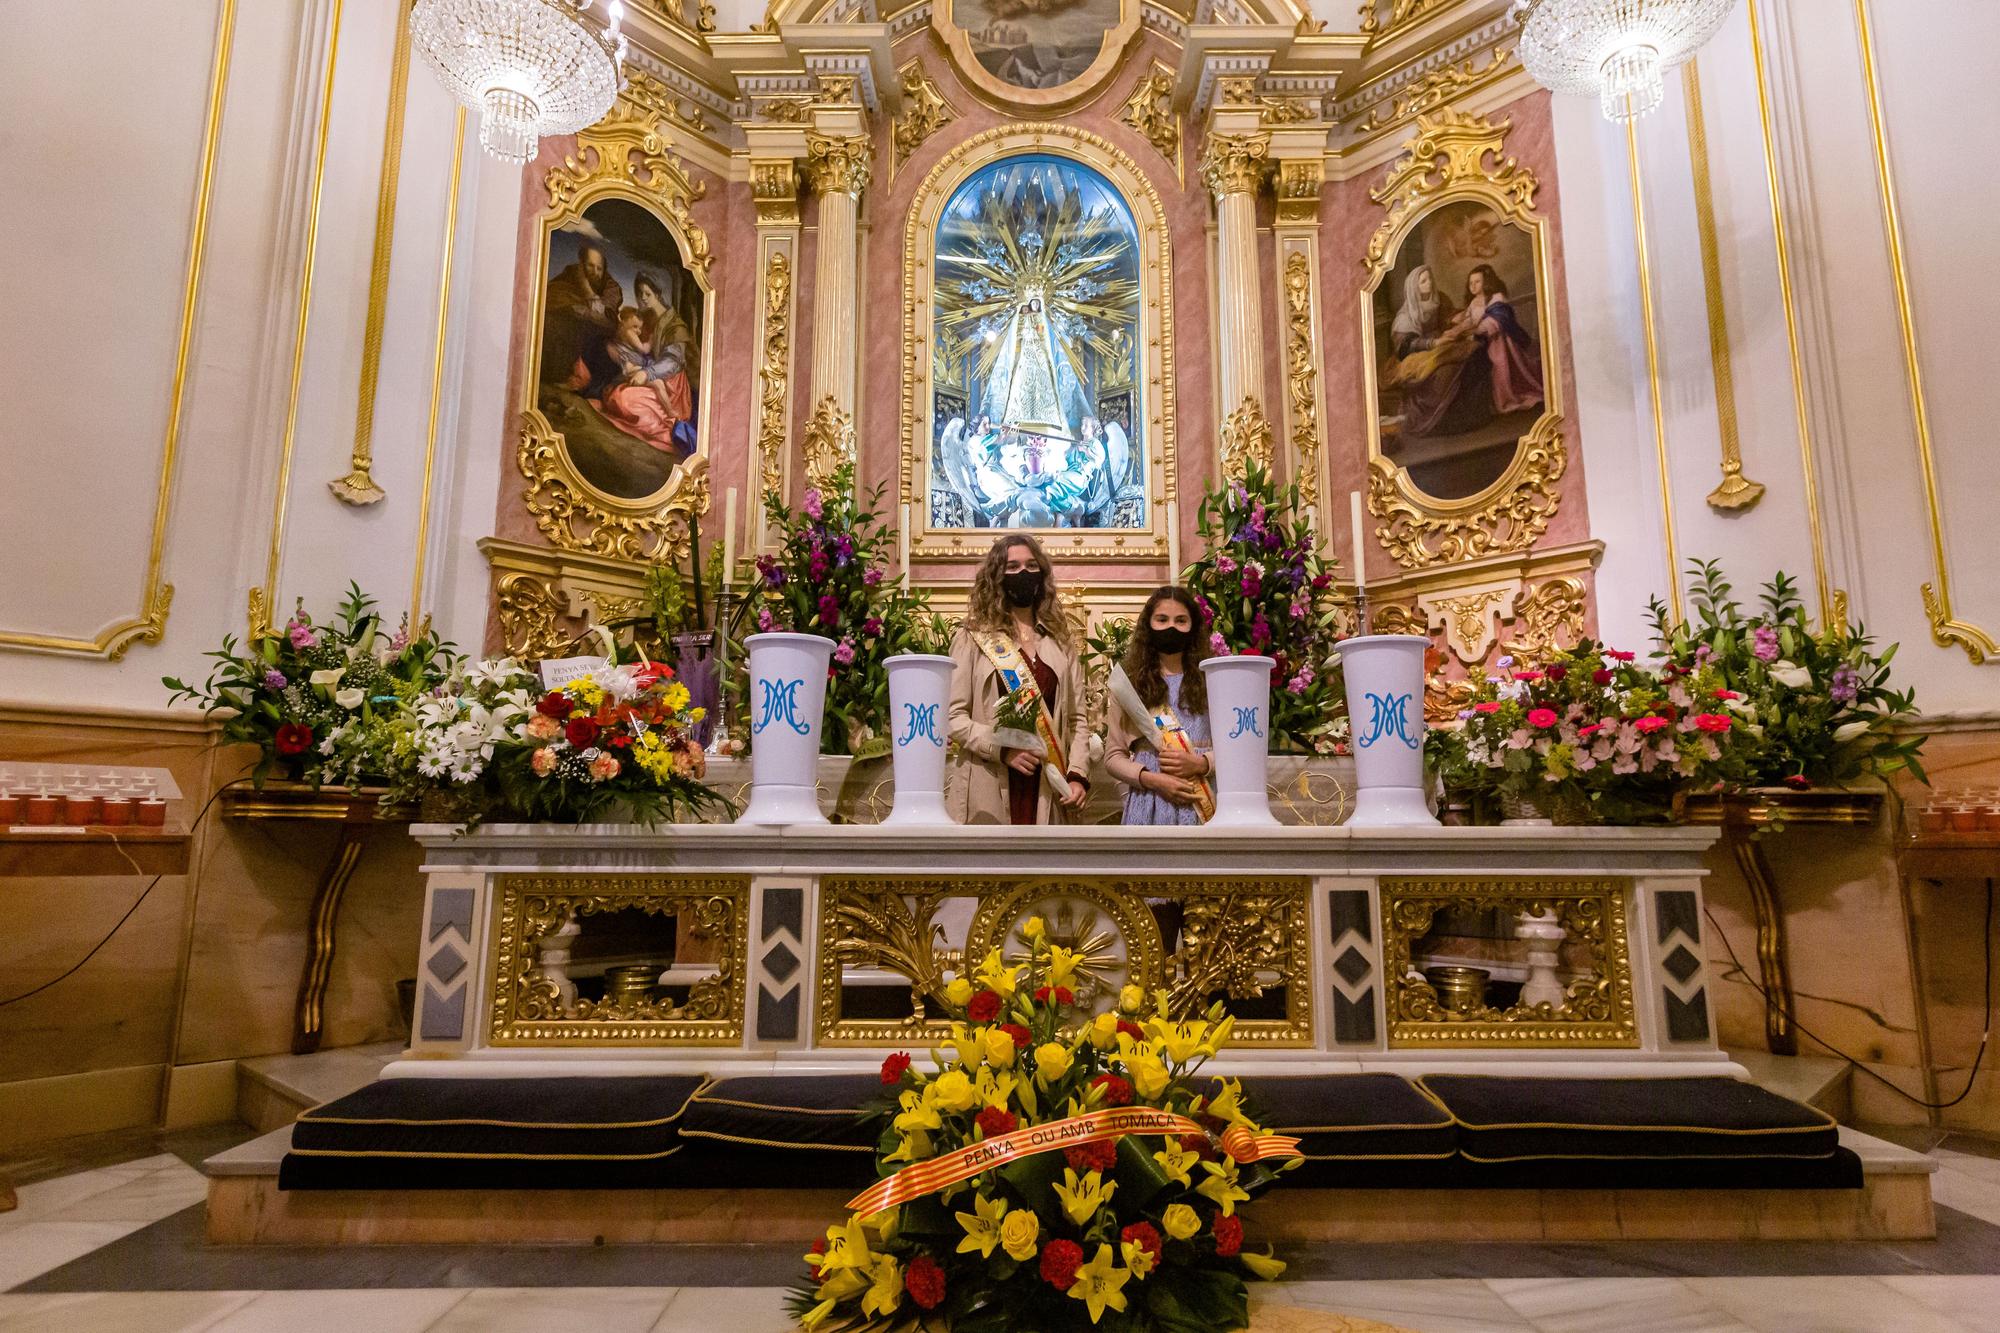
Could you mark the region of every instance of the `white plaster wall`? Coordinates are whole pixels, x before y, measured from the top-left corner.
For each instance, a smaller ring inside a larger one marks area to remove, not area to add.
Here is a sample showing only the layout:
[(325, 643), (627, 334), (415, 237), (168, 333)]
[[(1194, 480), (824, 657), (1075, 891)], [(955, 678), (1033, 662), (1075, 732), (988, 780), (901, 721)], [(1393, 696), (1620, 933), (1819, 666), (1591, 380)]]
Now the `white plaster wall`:
[[(86, 639), (138, 613), (167, 420), (220, 0), (151, 7), (82, 0), (68, 6), (15, 6), (0, 46), (0, 163), (14, 183), (0, 209), (10, 241), (0, 258), (0, 398), (8, 407), (1, 445), (0, 630)], [(312, 172), (335, 0), (239, 0), (164, 555), (164, 578), (176, 589), (162, 644), (133, 644), (122, 661), (0, 648), (0, 700), (142, 707), (162, 704), (161, 674), (205, 675), (202, 653), (245, 630), (248, 589), (265, 583), (292, 376)], [(397, 7), (350, 0), (341, 9), (332, 109), (276, 591), (278, 615), (299, 596), (322, 609), (355, 577), (395, 619), (409, 604), (417, 568), (418, 513), (433, 382), (455, 105), (419, 60), (411, 65), (387, 315), (374, 426), (375, 476), (388, 498), (364, 509), (338, 503), (326, 483), (347, 473), (354, 433)], [(493, 457), (504, 393), (519, 175), (482, 155), (468, 125), (423, 601), (447, 631), (476, 647), (485, 615), (484, 569), (469, 542), (489, 528), (499, 466)], [(91, 78), (78, 77), (78, 34), (88, 35)]]
[[(1852, 616), (1883, 641), (1899, 641), (1898, 674), (1930, 713), (2000, 709), (2000, 670), (1933, 642), (1919, 587), (1933, 579), (1928, 521), (1854, 10), (1849, 0), (1757, 0), (1774, 125), (1828, 583), (1848, 594)], [(1780, 567), (1800, 578), (1809, 601), (1816, 599), (1805, 477), (1746, 15), (1742, 4), (1699, 62), (1736, 411), (1746, 474), (1768, 490), (1749, 512), (1712, 509), (1705, 498), (1720, 480), (1720, 439), (1683, 83), (1670, 77), (1666, 105), (1639, 124), (1640, 157), (1676, 543), (1681, 558), (1720, 557), (1743, 594)], [(1869, 0), (1892, 175), (1900, 194), (1913, 318), (1937, 470), (1955, 615), (2000, 638), (2000, 570), (1982, 523), (2000, 507), (1992, 428), (2000, 393), (1981, 327), (1991, 221), (2000, 202), (2000, 110), (1964, 94), (1980, 81), (1983, 55), (2000, 41), (2000, 6)], [(1559, 98), (1556, 124), (1564, 190), (1566, 259), (1575, 327), (1579, 407), (1591, 436), (1590, 505), (1609, 548), (1599, 584), (1600, 612), (1611, 638), (1629, 631), (1634, 608), (1669, 588), (1642, 325), (1634, 293), (1638, 269), (1625, 138), (1586, 102)]]

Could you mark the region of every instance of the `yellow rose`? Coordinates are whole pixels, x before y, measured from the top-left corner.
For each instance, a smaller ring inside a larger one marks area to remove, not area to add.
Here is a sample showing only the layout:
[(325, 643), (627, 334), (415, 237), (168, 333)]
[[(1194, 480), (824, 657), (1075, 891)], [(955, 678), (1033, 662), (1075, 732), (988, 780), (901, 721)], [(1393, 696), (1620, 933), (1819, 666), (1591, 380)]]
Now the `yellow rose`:
[(1129, 1014), (1136, 1014), (1141, 1011), (1145, 1003), (1145, 992), (1139, 985), (1127, 983), (1120, 991), (1118, 1005), (1121, 1010)]
[(1039, 916), (1031, 916), (1020, 926), (1020, 935), (1026, 940), (1032, 942), (1043, 937), (1046, 931), (1045, 921)]
[(1011, 1035), (998, 1027), (988, 1027), (983, 1034), (986, 1063), (998, 1069), (1011, 1068), (1015, 1064), (1017, 1048)]
[(970, 1077), (961, 1069), (953, 1069), (937, 1077), (928, 1087), (935, 1090), (933, 1094), (937, 1105), (950, 1112), (961, 1113), (971, 1108), (979, 1099), (977, 1091)]
[(1038, 1250), (1039, 1220), (1030, 1209), (1013, 1209), (1006, 1214), (999, 1228), (1000, 1244), (1009, 1256), (1019, 1262), (1025, 1262), (1034, 1257)]
[(1089, 1030), (1089, 1038), (1093, 1046), (1100, 1050), (1108, 1050), (1117, 1046), (1117, 1016), (1109, 1010), (1096, 1015)]
[(1162, 1224), (1168, 1235), (1177, 1240), (1188, 1240), (1201, 1229), (1200, 1215), (1191, 1207), (1182, 1203), (1169, 1204), (1163, 1215)]
[(955, 977), (945, 988), (944, 996), (948, 1003), (957, 1008), (963, 1008), (969, 1001), (973, 993), (972, 983), (965, 977)]
[(1148, 1103), (1156, 1102), (1165, 1091), (1171, 1081), (1171, 1075), (1163, 1062), (1156, 1056), (1147, 1055), (1127, 1059), (1126, 1072), (1138, 1097)]
[(1035, 1057), (1037, 1072), (1045, 1084), (1051, 1084), (1061, 1079), (1071, 1069), (1072, 1055), (1067, 1047), (1057, 1042), (1048, 1042), (1036, 1048)]

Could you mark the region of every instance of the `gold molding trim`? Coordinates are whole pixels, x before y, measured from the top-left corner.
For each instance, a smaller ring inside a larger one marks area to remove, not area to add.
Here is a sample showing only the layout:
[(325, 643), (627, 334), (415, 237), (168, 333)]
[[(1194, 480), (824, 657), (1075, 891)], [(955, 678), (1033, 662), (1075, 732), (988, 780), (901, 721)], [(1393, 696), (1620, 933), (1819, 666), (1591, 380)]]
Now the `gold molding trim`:
[(1476, 55), (1455, 64), (1447, 64), (1427, 73), (1385, 101), (1376, 103), (1353, 132), (1357, 137), (1391, 129), (1418, 115), (1442, 108), (1463, 94), (1474, 91), (1495, 80), (1507, 71), (1514, 54), (1511, 48), (1495, 47), (1483, 67), (1475, 65)]
[(1269, 474), (1274, 464), (1274, 441), (1272, 427), (1256, 395), (1246, 395), (1241, 404), (1224, 419), (1220, 429), (1222, 469), (1226, 475), (1242, 480), (1249, 465), (1254, 464)]
[(1928, 517), (1934, 580), (1921, 585), (1921, 598), (1934, 642), (1940, 647), (1961, 647), (1974, 666), (2000, 661), (2000, 641), (1981, 627), (1954, 617), (1935, 461), (1907, 268), (1901, 216), (1885, 134), (1883, 110), (1867, 0), (1853, 0), (1885, 230), (1887, 235), (1909, 395)]
[(1319, 479), (1321, 456), (1317, 385), (1319, 372), (1315, 333), (1312, 256), (1302, 250), (1293, 250), (1285, 260), (1281, 286), (1286, 329), (1286, 365), (1288, 404), (1291, 420), (1290, 439), (1300, 500), (1307, 508), (1319, 505)]
[(1636, 134), (1636, 120), (1625, 121), (1639, 290), (1662, 515), (1670, 610), (1676, 622), (1685, 617), (1674, 516), (1673, 491), (1661, 388), (1661, 370), (1644, 213), (1642, 173)]
[[(784, 462), (790, 422), (791, 386), (791, 328), (793, 277), (792, 258), (788, 249), (772, 248), (764, 271), (762, 354), (759, 376), (757, 440), (762, 498), (784, 501)], [(761, 530), (762, 514), (760, 509), (756, 527)]]
[(501, 632), (503, 653), (525, 659), (536, 659), (558, 656), (573, 636), (562, 632), (560, 622), (568, 613), (566, 601), (551, 584), (533, 574), (517, 572), (504, 575), (497, 584), (496, 615)]
[(162, 640), (175, 588), (162, 580), (166, 536), (171, 509), (184, 407), (188, 367), (201, 293), (216, 160), (233, 47), (236, 0), (221, 0), (213, 43), (200, 162), (196, 178), (194, 215), (182, 293), (181, 312), (146, 569), (138, 613), (88, 638), (0, 630), (0, 648), (103, 656), (112, 662), (121, 661), (134, 643), (158, 644)]
[(1530, 590), (1523, 588), (1514, 605), (1515, 637), (1504, 642), (1507, 653), (1528, 657), (1572, 646), (1580, 640), (1584, 632), (1587, 598), (1584, 582), (1577, 577), (1565, 575), (1549, 579)]
[(872, 179), (872, 144), (866, 136), (838, 137), (808, 132), (806, 139), (807, 154), (802, 168), (816, 193), (847, 193), (858, 200)]
[[(1554, 484), (1566, 473), (1562, 360), (1555, 329), (1556, 286), (1551, 267), (1548, 220), (1533, 208), (1539, 184), (1532, 172), (1502, 152), (1511, 120), (1495, 122), (1481, 115), (1444, 110), (1416, 117), (1416, 130), (1371, 197), (1386, 213), (1368, 244), (1363, 261), (1369, 273), (1357, 299), (1363, 331), (1364, 398), (1370, 463), (1368, 483), (1370, 512), (1384, 523), (1374, 533), (1398, 563), (1410, 570), (1529, 548), (1542, 536), (1562, 499)], [(1518, 442), (1512, 462), (1492, 484), (1470, 497), (1445, 501), (1421, 491), (1406, 471), (1383, 455), (1379, 421), (1373, 300), (1405, 236), (1421, 219), (1445, 204), (1463, 201), (1482, 202), (1531, 238), (1537, 287), (1537, 329), (1543, 351), (1545, 398), (1543, 414)]]
[(1173, 168), (1177, 182), (1185, 186), (1181, 121), (1171, 105), (1176, 73), (1171, 68), (1156, 59), (1147, 75), (1141, 78), (1121, 110), (1118, 119), (1146, 139)]
[(1197, 171), (1209, 191), (1218, 198), (1230, 194), (1256, 194), (1268, 168), (1270, 140), (1268, 133), (1238, 135), (1210, 133), (1205, 137)]
[(348, 475), (327, 483), (333, 497), (349, 505), (363, 506), (379, 502), (387, 495), (372, 476), (373, 425), (383, 343), (407, 103), (407, 88), (411, 49), (409, 4), (398, 4), (377, 205), (354, 434)]
[[(709, 459), (714, 412), (701, 412), (696, 450), (654, 494), (634, 499), (610, 495), (590, 483), (570, 462), (566, 441), (537, 407), (544, 307), (538, 291), (533, 300), (520, 402), (517, 466), (527, 482), (522, 501), (540, 530), (556, 547), (632, 560), (678, 560), (690, 545), (690, 522), (709, 511)], [(543, 210), (534, 271), (540, 281), (554, 230), (581, 218), (590, 205), (604, 198), (623, 198), (644, 206), (658, 218), (681, 247), (685, 264), (704, 294), (700, 384), (712, 386), (715, 339), (715, 292), (709, 273), (713, 258), (707, 235), (693, 219), (690, 205), (705, 195), (705, 184), (692, 180), (675, 156), (657, 115), (622, 96), (609, 117), (578, 134), (573, 152), (546, 174), (547, 207)]]
[(1279, 160), (1276, 181), (1276, 199), (1275, 220), (1279, 228), (1317, 227), (1324, 183), (1324, 158), (1316, 155), (1310, 158), (1287, 158)]
[(1093, 132), (1061, 123), (1018, 122), (992, 127), (952, 147), (931, 169), (915, 191), (905, 225), (903, 296), (900, 490), (902, 500), (911, 506), (910, 556), (916, 560), (972, 559), (981, 555), (1001, 529), (932, 529), (924, 478), (931, 444), (930, 327), (935, 226), (946, 200), (967, 177), (1001, 157), (1036, 152), (1072, 158), (1107, 176), (1131, 208), (1139, 229), (1142, 375), (1135, 412), (1145, 420), (1149, 486), (1148, 527), (1135, 529), (1041, 529), (1034, 532), (1053, 557), (1075, 560), (1166, 560), (1170, 549), (1165, 523), (1166, 508), (1176, 499), (1177, 449), (1172, 243), (1161, 195), (1151, 180), (1125, 151)]
[(906, 112), (894, 120), (892, 135), (894, 151), (893, 167), (900, 167), (937, 131), (957, 118), (958, 112), (949, 102), (918, 60), (913, 59), (900, 68), (900, 84)]
[(822, 489), (830, 485), (836, 472), (842, 465), (856, 462), (856, 437), (852, 416), (841, 409), (834, 395), (828, 394), (821, 399), (808, 422), (801, 445), (808, 485)]
[(1827, 556), (1811, 428), (1806, 374), (1791, 272), (1790, 252), (1777, 159), (1774, 124), (1758, 11), (1758, 0), (1745, 0), (1758, 105), (1780, 297), (1785, 318), (1808, 528), (1821, 623), (1830, 627), (1846, 628), (1846, 593), (1833, 587)]
[(1104, 33), (1098, 55), (1079, 77), (1054, 88), (1026, 89), (1000, 79), (982, 64), (972, 50), (968, 31), (953, 20), (951, 0), (933, 0), (929, 17), (931, 27), (944, 47), (961, 82), (985, 103), (1006, 112), (1042, 115), (1069, 110), (1094, 97), (1116, 73), (1141, 26), (1143, 0), (1120, 0), (1120, 21)]
[(760, 228), (784, 227), (795, 228), (801, 224), (799, 201), (799, 175), (795, 162), (789, 158), (753, 160), (751, 164), (751, 189), (756, 208), (757, 224)]
[(279, 601), (278, 589), (295, 445), (320, 222), (327, 150), (329, 142), (344, 0), (333, 0), (328, 30), (328, 48), (319, 104), (290, 377), (264, 582), (250, 591), (249, 633), (253, 639), (269, 631), (272, 613)]
[(1708, 319), (1708, 331), (1721, 451), (1722, 481), (1705, 497), (1711, 507), (1726, 511), (1750, 509), (1765, 495), (1765, 486), (1744, 476), (1724, 290), (1722, 282), (1711, 173), (1697, 59), (1689, 59), (1683, 67), (1688, 145)]
[[(496, 924), (492, 957), (488, 1040), (495, 1047), (734, 1045), (742, 1040), (745, 1026), (749, 877), (741, 875), (663, 876), (556, 875), (501, 875), (495, 882)], [(533, 951), (537, 941), (579, 917), (626, 909), (678, 916), (690, 908), (700, 926), (713, 934), (722, 948), (713, 985), (697, 981), (687, 1005), (670, 1007), (647, 1001), (628, 1006), (565, 999), (558, 985), (544, 976)]]
[[(1409, 879), (1384, 877), (1379, 884), (1384, 989), (1389, 1048), (1634, 1048), (1639, 1042), (1629, 950), (1625, 881), (1550, 879)], [(1439, 910), (1459, 906), (1506, 911), (1557, 911), (1572, 940), (1587, 940), (1594, 954), (1591, 969), (1569, 981), (1562, 1007), (1525, 1006), (1460, 1014), (1444, 1010), (1428, 981), (1414, 980), (1413, 945), (1428, 932)]]
[(422, 608), (439, 429), (443, 401), (455, 246), (461, 194), (467, 111), (462, 105), (456, 109), (449, 186), (443, 235), (430, 399), (428, 409), (423, 471), (419, 498), (411, 590), (407, 613), (411, 626), (424, 624)]

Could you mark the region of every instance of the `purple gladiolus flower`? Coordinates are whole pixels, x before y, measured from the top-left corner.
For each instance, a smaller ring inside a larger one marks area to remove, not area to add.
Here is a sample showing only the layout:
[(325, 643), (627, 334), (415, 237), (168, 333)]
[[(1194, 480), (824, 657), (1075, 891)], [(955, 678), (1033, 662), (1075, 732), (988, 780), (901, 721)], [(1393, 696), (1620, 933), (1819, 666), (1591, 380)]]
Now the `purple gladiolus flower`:
[(843, 639), (836, 648), (833, 654), (834, 660), (841, 665), (851, 665), (855, 658), (855, 649), (851, 640)]
[(834, 594), (823, 594), (818, 600), (818, 611), (819, 617), (823, 624), (829, 627), (837, 623), (840, 609), (840, 601)]
[(1858, 696), (1860, 681), (1859, 673), (1851, 666), (1844, 664), (1835, 669), (1830, 679), (1829, 686), (1830, 695), (1834, 702), (1845, 705), (1853, 703)]
[(884, 571), (878, 568), (870, 568), (864, 572), (863, 579), (864, 585), (868, 587), (878, 586), (884, 579)]
[(265, 688), (274, 692), (284, 690), (289, 682), (283, 673), (275, 669), (269, 669), (264, 673), (263, 684)]
[(870, 637), (879, 636), (883, 630), (883, 623), (880, 617), (871, 615), (864, 620), (863, 629), (864, 634)]
[(1238, 566), (1235, 559), (1226, 553), (1217, 556), (1216, 568), (1218, 572), (1224, 574), (1234, 573)]
[(1758, 625), (1753, 632), (1753, 654), (1758, 660), (1767, 662), (1775, 660), (1779, 655), (1779, 638), (1775, 629), (1766, 625)]
[(288, 623), (287, 634), (291, 645), (296, 649), (304, 649), (316, 646), (318, 641), (310, 626), (302, 622), (295, 620)]
[(803, 503), (803, 509), (810, 518), (818, 520), (823, 518), (823, 506), (820, 492), (815, 488), (808, 488), (805, 493)]

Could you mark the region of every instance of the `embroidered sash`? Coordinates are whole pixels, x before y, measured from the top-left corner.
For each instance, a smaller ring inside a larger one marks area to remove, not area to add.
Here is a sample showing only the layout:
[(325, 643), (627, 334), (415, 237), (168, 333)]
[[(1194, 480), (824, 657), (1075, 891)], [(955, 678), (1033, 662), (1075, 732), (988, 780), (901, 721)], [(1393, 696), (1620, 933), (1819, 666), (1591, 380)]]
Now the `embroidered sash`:
[[(1175, 746), (1191, 754), (1195, 752), (1195, 748), (1182, 722), (1170, 704), (1164, 702), (1151, 713), (1159, 732), (1162, 745)], [(1214, 794), (1204, 778), (1190, 778), (1196, 790), (1194, 805), (1203, 822), (1210, 820), (1215, 812)]]
[(1009, 694), (1026, 691), (1036, 704), (1036, 736), (1044, 747), (1043, 777), (1053, 797), (1058, 800), (1067, 799), (1070, 793), (1070, 785), (1066, 774), (1058, 761), (1066, 758), (1046, 699), (1042, 694), (1032, 671), (1011, 636), (979, 630), (972, 637), (990, 660)]

